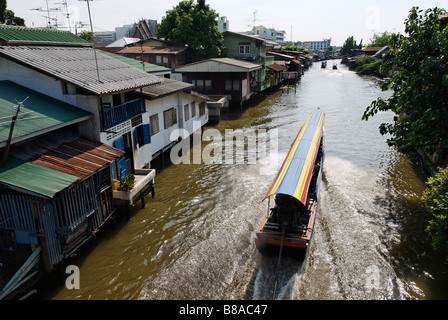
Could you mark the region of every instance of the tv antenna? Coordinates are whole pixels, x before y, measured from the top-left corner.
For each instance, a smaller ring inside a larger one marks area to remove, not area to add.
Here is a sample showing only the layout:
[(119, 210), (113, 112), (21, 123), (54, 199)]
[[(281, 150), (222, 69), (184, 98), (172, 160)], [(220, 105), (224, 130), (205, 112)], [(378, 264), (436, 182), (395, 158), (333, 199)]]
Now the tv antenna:
[(257, 21), (262, 21), (264, 20), (257, 19), (257, 11), (259, 10), (254, 10), (256, 11), (252, 12), (253, 16), (253, 19), (251, 20), (245, 20), (248, 21), (252, 21), (252, 25), (248, 25), (249, 27), (253, 26), (252, 27), (254, 30)]
[(59, 12), (62, 10), (59, 8), (50, 8), (48, 2), (48, 0), (46, 0), (46, 9), (41, 7), (37, 8), (29, 9), (35, 11), (46, 12), (47, 15), (41, 16), (47, 19), (47, 28), (51, 29), (53, 27), (51, 23), (51, 20), (56, 21), (56, 24), (53, 26), (57, 28), (57, 18), (53, 18), (50, 16), (50, 12)]
[(64, 2), (60, 3), (54, 3), (57, 4), (61, 4), (65, 7), (66, 11), (66, 16), (68, 24), (69, 31), (71, 32), (71, 31), (70, 14), (68, 8), (67, 0), (61, 0)]

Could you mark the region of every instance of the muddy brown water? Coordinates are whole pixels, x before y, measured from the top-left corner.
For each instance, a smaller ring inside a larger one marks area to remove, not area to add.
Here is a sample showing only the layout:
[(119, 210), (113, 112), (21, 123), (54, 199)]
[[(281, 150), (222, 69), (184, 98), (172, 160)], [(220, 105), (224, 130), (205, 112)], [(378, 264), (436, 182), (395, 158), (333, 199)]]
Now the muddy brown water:
[[(290, 258), (283, 258), (276, 299), (448, 299), (446, 267), (432, 250), (425, 229), (429, 217), (419, 200), (425, 187), (425, 179), (414, 158), (398, 153), (386, 144), (386, 137), (379, 133), (378, 124), (392, 121), (393, 115), (389, 113), (379, 114), (367, 122), (360, 119), (364, 110), (378, 96), (386, 97), (391, 93), (380, 91), (380, 80), (373, 77), (356, 75), (337, 61), (339, 70), (322, 69), (317, 62), (307, 71), (295, 88), (269, 94), (247, 108), (224, 114), (220, 123), (203, 129), (218, 129), (224, 140), (226, 133), (251, 132), (267, 132), (267, 153), (263, 155), (245, 140), (233, 144), (234, 149), (240, 142), (246, 147), (243, 151), (244, 163), (212, 163), (168, 165), (158, 171), (156, 178), (156, 197), (148, 200), (145, 208), (135, 207), (129, 221), (119, 221), (117, 226), (104, 232), (71, 262), (80, 268), (80, 289), (70, 291), (63, 284), (45, 292), (43, 298), (63, 300), (86, 299), (271, 299), (278, 257), (262, 257), (254, 246), (255, 233), (267, 211), (267, 201), (262, 200), (300, 127), (317, 106), (325, 112), (326, 148), (323, 183), (314, 234), (307, 257), (303, 262)], [(271, 145), (277, 148), (278, 156), (269, 150)], [(274, 132), (278, 133), (278, 140), (271, 136)], [(255, 155), (257, 161), (247, 161)], [(211, 143), (220, 143), (219, 138)]]

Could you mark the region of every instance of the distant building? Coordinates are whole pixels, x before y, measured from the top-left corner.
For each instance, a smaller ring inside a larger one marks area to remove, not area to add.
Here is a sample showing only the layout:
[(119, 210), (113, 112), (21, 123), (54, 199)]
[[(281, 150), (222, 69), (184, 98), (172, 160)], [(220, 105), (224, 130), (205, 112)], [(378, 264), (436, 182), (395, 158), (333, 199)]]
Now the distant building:
[(219, 31), (223, 32), (228, 31), (229, 31), (229, 20), (228, 22), (227, 17), (219, 17), (217, 21), (218, 23), (218, 27)]
[(134, 38), (147, 39), (152, 38), (156, 38), (157, 24), (157, 20), (144, 19), (139, 21), (139, 22), (134, 24), (130, 31), (129, 37)]
[(321, 41), (304, 41), (303, 44), (304, 47), (311, 50), (324, 50), (331, 46), (331, 38), (328, 39), (324, 39)]
[(116, 39), (120, 39), (122, 38), (129, 37), (130, 31), (133, 26), (133, 24), (128, 24), (130, 25), (124, 25), (121, 27), (116, 27), (115, 30), (116, 35)]
[(254, 26), (252, 30), (254, 35), (256, 35), (264, 39), (269, 40), (280, 43), (283, 43), (285, 40), (285, 31), (281, 30), (277, 30), (273, 28), (267, 28), (261, 25), (259, 26)]
[(97, 42), (112, 42), (117, 40), (116, 37), (116, 33), (112, 31), (107, 31), (103, 32), (95, 32), (94, 35), (96, 39)]
[(137, 38), (145, 40), (151, 38), (156, 38), (157, 20), (143, 19), (137, 23), (126, 25), (121, 26), (123, 27), (115, 27), (115, 40), (114, 41), (123, 38)]

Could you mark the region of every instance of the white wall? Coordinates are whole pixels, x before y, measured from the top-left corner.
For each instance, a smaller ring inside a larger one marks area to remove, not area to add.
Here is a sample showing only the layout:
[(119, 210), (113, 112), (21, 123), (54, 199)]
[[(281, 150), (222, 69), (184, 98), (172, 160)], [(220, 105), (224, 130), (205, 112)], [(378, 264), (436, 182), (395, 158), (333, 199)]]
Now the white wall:
[[(208, 111), (206, 107), (206, 114), (199, 118), (199, 105), (202, 101), (206, 103), (206, 100), (192, 95), (190, 93), (176, 93), (172, 95), (152, 100), (146, 100), (146, 109), (148, 112), (148, 118), (158, 113), (159, 127), (159, 132), (151, 136), (151, 156), (153, 156), (161, 150), (167, 147), (172, 143), (171, 136), (172, 132), (181, 128), (186, 130), (191, 135), (193, 132), (193, 125), (195, 121), (199, 121), (201, 127), (207, 123), (208, 119)], [(166, 129), (164, 127), (164, 111), (171, 109), (172, 108), (177, 108), (177, 115), (178, 123)], [(185, 121), (184, 110), (184, 106), (189, 103), (189, 114), (190, 112), (189, 120)], [(191, 116), (192, 108), (190, 103), (195, 102), (196, 114), (194, 117)]]
[(90, 96), (76, 95), (76, 88), (69, 84), (67, 84), (68, 94), (63, 93), (61, 81), (26, 67), (3, 58), (0, 58), (0, 80), (9, 80), (22, 86), (36, 91), (40, 93), (64, 102), (87, 111), (93, 114), (93, 119), (87, 122), (78, 124), (81, 133), (86, 136), (93, 139), (99, 140), (99, 130), (100, 128), (98, 110), (98, 98), (95, 96)]

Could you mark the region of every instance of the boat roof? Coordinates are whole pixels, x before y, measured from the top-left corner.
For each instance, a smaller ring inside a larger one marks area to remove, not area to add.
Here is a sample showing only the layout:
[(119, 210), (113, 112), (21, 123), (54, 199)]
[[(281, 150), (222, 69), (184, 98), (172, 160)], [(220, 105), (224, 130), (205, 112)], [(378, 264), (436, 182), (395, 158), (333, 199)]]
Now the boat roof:
[(305, 205), (306, 203), (307, 193), (313, 172), (316, 159), (324, 129), (324, 121), (325, 113), (317, 109), (309, 117), (301, 128), (292, 145), (276, 177), (264, 199), (275, 194), (284, 194), (289, 195), (295, 198)]

